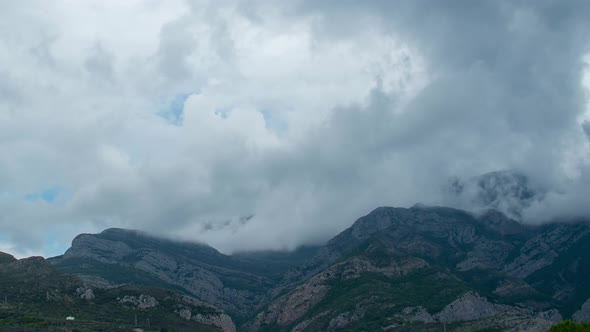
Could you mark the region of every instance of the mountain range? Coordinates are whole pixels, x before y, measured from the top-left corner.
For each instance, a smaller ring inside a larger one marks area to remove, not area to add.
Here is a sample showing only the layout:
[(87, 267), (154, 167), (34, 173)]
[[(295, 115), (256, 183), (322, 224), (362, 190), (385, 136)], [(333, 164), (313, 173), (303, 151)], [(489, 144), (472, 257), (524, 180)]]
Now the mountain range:
[[(448, 331), (545, 331), (553, 324), (565, 319), (590, 321), (590, 223), (586, 220), (571, 220), (533, 226), (522, 224), (493, 209), (477, 214), (451, 208), (416, 205), (411, 208), (380, 207), (354, 222), (352, 226), (321, 246), (300, 248), (292, 252), (253, 252), (225, 255), (206, 245), (170, 241), (132, 230), (108, 229), (98, 234), (81, 234), (74, 239), (71, 246), (63, 255), (45, 260), (39, 257), (17, 260), (6, 254), (0, 255), (0, 295), (7, 294), (7, 304), (3, 304), (1, 328), (25, 322), (32, 328), (43, 326), (68, 330), (63, 320), (66, 315), (81, 317), (73, 323), (81, 330), (127, 330), (136, 325), (149, 330), (292, 331), (440, 331), (444, 328)], [(133, 321), (136, 315), (140, 316), (140, 324)]]

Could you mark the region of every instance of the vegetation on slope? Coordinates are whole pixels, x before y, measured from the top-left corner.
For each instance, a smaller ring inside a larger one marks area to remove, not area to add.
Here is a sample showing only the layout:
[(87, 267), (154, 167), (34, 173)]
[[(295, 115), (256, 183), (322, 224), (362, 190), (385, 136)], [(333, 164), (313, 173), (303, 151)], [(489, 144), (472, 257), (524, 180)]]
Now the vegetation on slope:
[(580, 323), (575, 322), (568, 320), (559, 323), (551, 327), (548, 332), (590, 332), (590, 322)]
[[(57, 271), (40, 256), (17, 261), (8, 259), (0, 262), (0, 331), (128, 331), (135, 327), (141, 327), (147, 331), (158, 331), (162, 328), (177, 331), (218, 331), (215, 327), (183, 319), (177, 313), (181, 308), (204, 314), (216, 314), (220, 312), (209, 306), (200, 306), (184, 301), (182, 297), (168, 290), (136, 286), (126, 286), (103, 289), (93, 289), (88, 297), (80, 296), (88, 290), (80, 279)], [(126, 297), (138, 298), (142, 295), (154, 300), (157, 305), (137, 306), (121, 300)], [(75, 320), (66, 320), (70, 315)]]

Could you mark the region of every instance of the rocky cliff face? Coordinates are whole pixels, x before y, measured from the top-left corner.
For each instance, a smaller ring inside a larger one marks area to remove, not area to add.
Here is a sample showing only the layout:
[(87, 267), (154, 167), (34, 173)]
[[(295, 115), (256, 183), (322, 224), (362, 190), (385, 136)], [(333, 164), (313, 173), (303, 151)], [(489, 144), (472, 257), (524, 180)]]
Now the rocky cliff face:
[[(289, 326), (303, 317), (321, 301), (325, 301), (328, 294), (336, 289), (339, 282), (355, 282), (360, 279), (366, 274), (373, 274), (389, 278), (398, 278), (407, 275), (416, 270), (424, 268), (428, 265), (423, 260), (391, 253), (393, 258), (386, 261), (372, 259), (370, 253), (384, 249), (377, 246), (366, 248), (369, 255), (354, 258), (333, 265), (312, 277), (289, 293), (278, 298), (264, 311), (257, 315), (255, 319), (246, 329), (257, 330), (264, 326)], [(361, 319), (367, 309), (359, 302), (355, 311), (351, 312), (340, 313), (330, 325), (344, 327), (349, 323)], [(295, 330), (304, 330), (311, 322), (304, 321), (295, 326)], [(330, 317), (329, 310), (319, 316)], [(373, 304), (366, 302), (366, 308)]]
[(471, 291), (466, 293), (448, 305), (441, 312), (434, 314), (430, 314), (424, 307), (412, 307), (404, 308), (398, 317), (403, 321), (414, 322), (420, 322), (425, 324), (456, 323), (461, 323), (475, 330), (480, 326), (486, 328), (491, 328), (495, 327), (500, 330), (521, 331), (544, 331), (554, 324), (562, 320), (562, 317), (557, 310), (552, 310), (537, 312), (522, 307), (493, 303), (486, 298), (477, 293)]
[[(299, 280), (315, 273), (351, 252), (361, 244), (378, 234), (386, 233), (390, 240), (395, 242), (395, 246), (409, 253), (434, 259), (438, 259), (444, 256), (454, 261), (458, 268), (465, 270), (481, 267), (497, 267), (503, 263), (503, 258), (515, 249), (515, 243), (503, 240), (506, 234), (519, 244), (529, 235), (528, 229), (502, 215), (491, 212), (478, 218), (464, 211), (445, 208), (428, 208), (418, 206), (410, 209), (394, 208), (378, 208), (366, 216), (361, 218), (351, 227), (334, 238), (304, 265), (289, 272), (285, 278), (290, 282)], [(494, 220), (488, 223), (488, 219)]]
[(474, 292), (468, 292), (449, 304), (440, 312), (435, 315), (436, 320), (443, 322), (471, 321), (495, 316), (509, 311), (514, 309), (512, 306), (491, 303), (485, 298)]

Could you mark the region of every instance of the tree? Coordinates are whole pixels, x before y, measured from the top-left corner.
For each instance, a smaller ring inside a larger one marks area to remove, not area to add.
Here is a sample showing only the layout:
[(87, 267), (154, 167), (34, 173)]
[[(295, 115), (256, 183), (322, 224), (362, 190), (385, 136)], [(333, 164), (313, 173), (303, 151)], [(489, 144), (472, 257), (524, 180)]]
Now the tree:
[(548, 332), (590, 332), (590, 323), (584, 322), (586, 323), (578, 323), (568, 320), (566, 320), (554, 325), (550, 328)]

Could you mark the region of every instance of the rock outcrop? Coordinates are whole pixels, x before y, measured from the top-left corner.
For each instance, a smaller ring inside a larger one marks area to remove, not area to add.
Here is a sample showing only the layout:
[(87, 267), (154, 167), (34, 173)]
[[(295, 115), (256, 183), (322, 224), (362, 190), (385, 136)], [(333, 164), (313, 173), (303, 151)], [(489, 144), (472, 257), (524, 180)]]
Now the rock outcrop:
[(76, 293), (81, 299), (86, 300), (93, 300), (96, 298), (92, 289), (87, 287), (80, 287), (76, 289)]
[[(191, 320), (202, 324), (215, 326), (222, 331), (227, 332), (236, 332), (236, 327), (231, 317), (221, 310), (208, 304), (186, 296), (183, 299), (183, 304), (178, 305), (175, 311), (180, 317), (186, 320)], [(195, 307), (199, 309), (195, 312)]]
[(521, 247), (519, 256), (509, 262), (503, 270), (514, 277), (521, 278), (525, 278), (537, 271), (552, 264), (562, 251), (566, 251), (573, 244), (590, 234), (590, 229), (587, 225), (581, 224), (575, 224), (563, 223), (552, 225), (544, 226), (544, 231), (532, 237)]
[(590, 299), (588, 299), (582, 306), (580, 309), (573, 314), (572, 319), (579, 322), (589, 322), (590, 320)]
[(140, 309), (144, 309), (156, 307), (159, 304), (155, 297), (143, 294), (141, 294), (138, 296), (127, 295), (120, 299), (119, 303), (124, 306), (129, 307)]
[(490, 303), (487, 299), (474, 292), (468, 292), (448, 305), (439, 313), (435, 315), (437, 321), (445, 322), (468, 321), (491, 317), (511, 310), (511, 306)]

